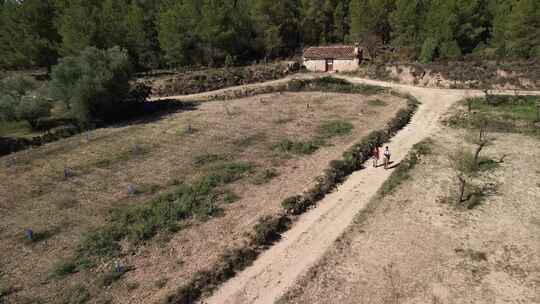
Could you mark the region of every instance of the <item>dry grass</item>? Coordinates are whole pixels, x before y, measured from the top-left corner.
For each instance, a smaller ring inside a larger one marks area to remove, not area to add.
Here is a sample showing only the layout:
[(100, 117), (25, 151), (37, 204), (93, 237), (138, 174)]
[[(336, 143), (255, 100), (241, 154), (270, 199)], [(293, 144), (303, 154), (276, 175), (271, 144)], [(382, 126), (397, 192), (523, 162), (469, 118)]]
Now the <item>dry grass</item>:
[[(99, 278), (83, 269), (65, 279), (50, 279), (51, 272), (59, 262), (70, 261), (82, 236), (106, 224), (109, 210), (144, 204), (182, 183), (189, 184), (213, 173), (216, 168), (232, 162), (253, 163), (254, 172), (222, 189), (221, 217), (213, 218), (208, 224), (189, 218), (182, 225), (183, 230), (175, 235), (157, 231), (157, 236), (138, 246), (121, 242), (117, 259), (135, 268), (102, 293), (113, 294), (118, 302), (129, 302), (130, 294), (150, 302), (161, 299), (172, 288), (182, 285), (192, 274), (213, 263), (217, 257), (248, 231), (261, 216), (275, 214), (283, 199), (307, 187), (332, 159), (338, 158), (347, 147), (372, 130), (381, 128), (405, 104), (405, 100), (388, 94), (376, 96), (386, 104), (374, 107), (357, 95), (312, 92), (307, 93), (279, 93), (264, 95), (265, 103), (260, 103), (261, 96), (200, 104), (193, 110), (173, 113), (160, 119), (96, 130), (88, 137), (81, 135), (15, 154), (16, 164), (0, 171), (0, 211), (0, 241), (3, 249), (0, 256), (9, 286), (21, 287), (11, 298), (33, 295), (49, 300), (60, 291), (64, 281), (97, 284)], [(310, 155), (278, 154), (272, 147), (285, 139), (309, 141), (322, 133), (329, 132), (325, 138), (326, 144)], [(22, 241), (26, 227), (38, 232), (55, 231), (46, 240), (29, 244)], [(170, 280), (161, 288), (147, 277), (158, 278), (164, 272), (170, 273)], [(101, 275), (111, 267), (109, 263), (98, 260), (94, 270)], [(125, 276), (131, 284), (138, 283), (138, 288), (130, 290), (122, 283)], [(130, 185), (140, 190), (137, 195), (129, 195)], [(70, 264), (58, 272), (73, 272)], [(73, 173), (66, 178), (64, 174), (66, 167)], [(335, 121), (348, 122), (352, 127), (345, 123), (327, 124)], [(24, 263), (19, 257), (25, 251)], [(188, 126), (195, 131), (186, 133)]]

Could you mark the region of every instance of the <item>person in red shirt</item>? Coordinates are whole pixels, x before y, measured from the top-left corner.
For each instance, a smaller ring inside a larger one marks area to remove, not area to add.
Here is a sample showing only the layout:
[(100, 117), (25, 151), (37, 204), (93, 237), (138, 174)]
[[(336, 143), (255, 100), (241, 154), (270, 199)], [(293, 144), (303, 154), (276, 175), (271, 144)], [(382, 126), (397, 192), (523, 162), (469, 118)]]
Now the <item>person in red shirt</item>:
[(380, 153), (379, 148), (378, 146), (375, 146), (372, 151), (373, 164), (374, 165), (372, 166), (376, 168), (378, 165), (378, 161), (380, 157)]

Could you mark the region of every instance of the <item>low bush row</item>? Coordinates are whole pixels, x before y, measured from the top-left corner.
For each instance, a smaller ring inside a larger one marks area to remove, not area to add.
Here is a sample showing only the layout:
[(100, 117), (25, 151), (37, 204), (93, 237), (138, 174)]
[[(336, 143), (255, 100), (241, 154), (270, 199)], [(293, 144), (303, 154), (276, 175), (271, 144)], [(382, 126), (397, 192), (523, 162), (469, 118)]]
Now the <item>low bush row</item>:
[(259, 65), (243, 67), (231, 67), (214, 69), (210, 69), (179, 74), (168, 80), (163, 84), (156, 85), (153, 89), (153, 95), (158, 96), (187, 95), (222, 89), (228, 87), (267, 81), (285, 77), (288, 73), (287, 66), (280, 64), (269, 64), (267, 65)]
[(294, 79), (283, 83), (272, 85), (247, 87), (228, 90), (208, 96), (208, 100), (228, 100), (253, 96), (261, 94), (265, 94), (279, 92), (295, 92), (318, 91), (338, 93), (344, 93), (368, 95), (380, 94), (386, 92), (385, 88), (378, 86), (359, 84), (353, 84), (345, 80), (328, 76), (312, 79)]
[(345, 80), (328, 76), (312, 79), (295, 79), (289, 82), (287, 87), (288, 91), (320, 91), (340, 93), (345, 93), (369, 95), (381, 94), (387, 90), (383, 87), (361, 84), (353, 84)]
[(407, 108), (399, 111), (383, 130), (372, 132), (359, 143), (355, 145), (343, 154), (343, 159), (330, 162), (329, 166), (322, 175), (317, 178), (314, 186), (303, 194), (287, 198), (282, 203), (283, 212), (273, 216), (261, 218), (255, 226), (247, 243), (241, 248), (228, 252), (222, 256), (213, 269), (197, 273), (192, 280), (167, 297), (164, 303), (171, 304), (188, 304), (196, 302), (202, 295), (211, 292), (224, 282), (251, 264), (261, 252), (281, 238), (282, 233), (288, 230), (295, 218), (313, 206), (354, 171), (360, 169), (363, 163), (368, 160), (375, 145), (379, 146), (386, 142), (396, 133), (408, 123), (418, 107), (418, 102), (413, 96), (408, 96)]
[(80, 128), (76, 126), (64, 126), (66, 127), (57, 128), (55, 131), (49, 132), (41, 136), (37, 136), (30, 139), (24, 138), (10, 138), (0, 137), (0, 156), (7, 155), (11, 153), (23, 150), (30, 147), (35, 147), (61, 139), (70, 137), (81, 132)]

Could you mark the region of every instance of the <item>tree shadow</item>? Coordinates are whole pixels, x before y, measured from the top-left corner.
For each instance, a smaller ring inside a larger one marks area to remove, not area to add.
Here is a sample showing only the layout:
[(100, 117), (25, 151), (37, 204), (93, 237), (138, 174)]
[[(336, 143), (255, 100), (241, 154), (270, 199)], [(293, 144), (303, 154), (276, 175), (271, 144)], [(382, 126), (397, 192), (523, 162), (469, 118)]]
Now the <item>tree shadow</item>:
[(154, 122), (160, 120), (169, 115), (181, 112), (194, 111), (198, 109), (201, 103), (194, 101), (182, 101), (175, 99), (164, 99), (157, 101), (147, 101), (138, 106), (137, 112), (132, 119), (121, 122), (116, 126), (121, 126), (143, 124)]

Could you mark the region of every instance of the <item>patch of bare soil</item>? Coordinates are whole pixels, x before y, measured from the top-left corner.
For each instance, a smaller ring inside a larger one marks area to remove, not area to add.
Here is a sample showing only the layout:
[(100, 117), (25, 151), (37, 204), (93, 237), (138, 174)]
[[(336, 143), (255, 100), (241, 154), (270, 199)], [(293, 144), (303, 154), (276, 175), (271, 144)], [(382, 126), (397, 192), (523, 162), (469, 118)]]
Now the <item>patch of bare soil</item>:
[(354, 223), (325, 256), (279, 303), (540, 303), (540, 187), (540, 149), (537, 139), (515, 134), (494, 134), (496, 138), (494, 144), (485, 148), (485, 156), (497, 160), (503, 155), (508, 155), (498, 167), (482, 173), (476, 181), (481, 185), (489, 185), (493, 190), (478, 207), (471, 209), (459, 208), (453, 203), (457, 190), (455, 173), (450, 169), (448, 154), (463, 144), (464, 133), (451, 129), (445, 128), (433, 136), (432, 154), (423, 157), (410, 176), (393, 194), (372, 201), (368, 210), (358, 216)]
[[(89, 291), (91, 302), (108, 301), (112, 303), (153, 303), (161, 300), (170, 292), (187, 281), (196, 272), (211, 266), (222, 252), (240, 242), (260, 217), (277, 212), (283, 199), (308, 187), (332, 159), (339, 159), (343, 151), (373, 130), (382, 128), (405, 104), (405, 100), (391, 95), (371, 96), (325, 93), (276, 93), (223, 102), (195, 103), (182, 111), (128, 125), (122, 125), (98, 130), (1, 158), (0, 183), (0, 283), (9, 288), (8, 301), (18, 303), (42, 301), (46, 303), (65, 300), (65, 292), (80, 284)], [(95, 277), (111, 268), (113, 261), (106, 261), (90, 271), (83, 271), (61, 279), (51, 278), (51, 271), (56, 263), (71, 256), (82, 235), (103, 224), (110, 208), (146, 203), (158, 194), (165, 192), (177, 181), (189, 182), (211, 171), (210, 166), (198, 166), (195, 161), (208, 154), (223, 156), (223, 161), (250, 162), (256, 166), (256, 172), (227, 187), (241, 198), (237, 202), (222, 205), (223, 215), (206, 221), (196, 219), (189, 221), (184, 229), (174, 234), (161, 234), (139, 246), (124, 245), (124, 255), (118, 261), (132, 269), (110, 287), (101, 288), (95, 285)], [(317, 135), (317, 130), (322, 123), (335, 120), (349, 121), (354, 127), (350, 134), (328, 140), (328, 144), (310, 156), (278, 153), (271, 147), (283, 139), (308, 140)], [(275, 169), (278, 176), (261, 184), (254, 179), (266, 169)], [(39, 242), (24, 241), (24, 230), (30, 228), (40, 235)], [(128, 195), (129, 185), (141, 190), (139, 195)], [(367, 102), (372, 99), (381, 99), (374, 105)]]
[(382, 80), (389, 80), (404, 84), (413, 85), (424, 87), (454, 89), (479, 89), (532, 90), (537, 89), (540, 85), (539, 79), (540, 71), (534, 63), (509, 63), (505, 64), (485, 63), (479, 64), (471, 62), (451, 62), (442, 64), (435, 63), (426, 65), (420, 64), (399, 64), (379, 65), (375, 64), (362, 67), (357, 73), (358, 76)]

